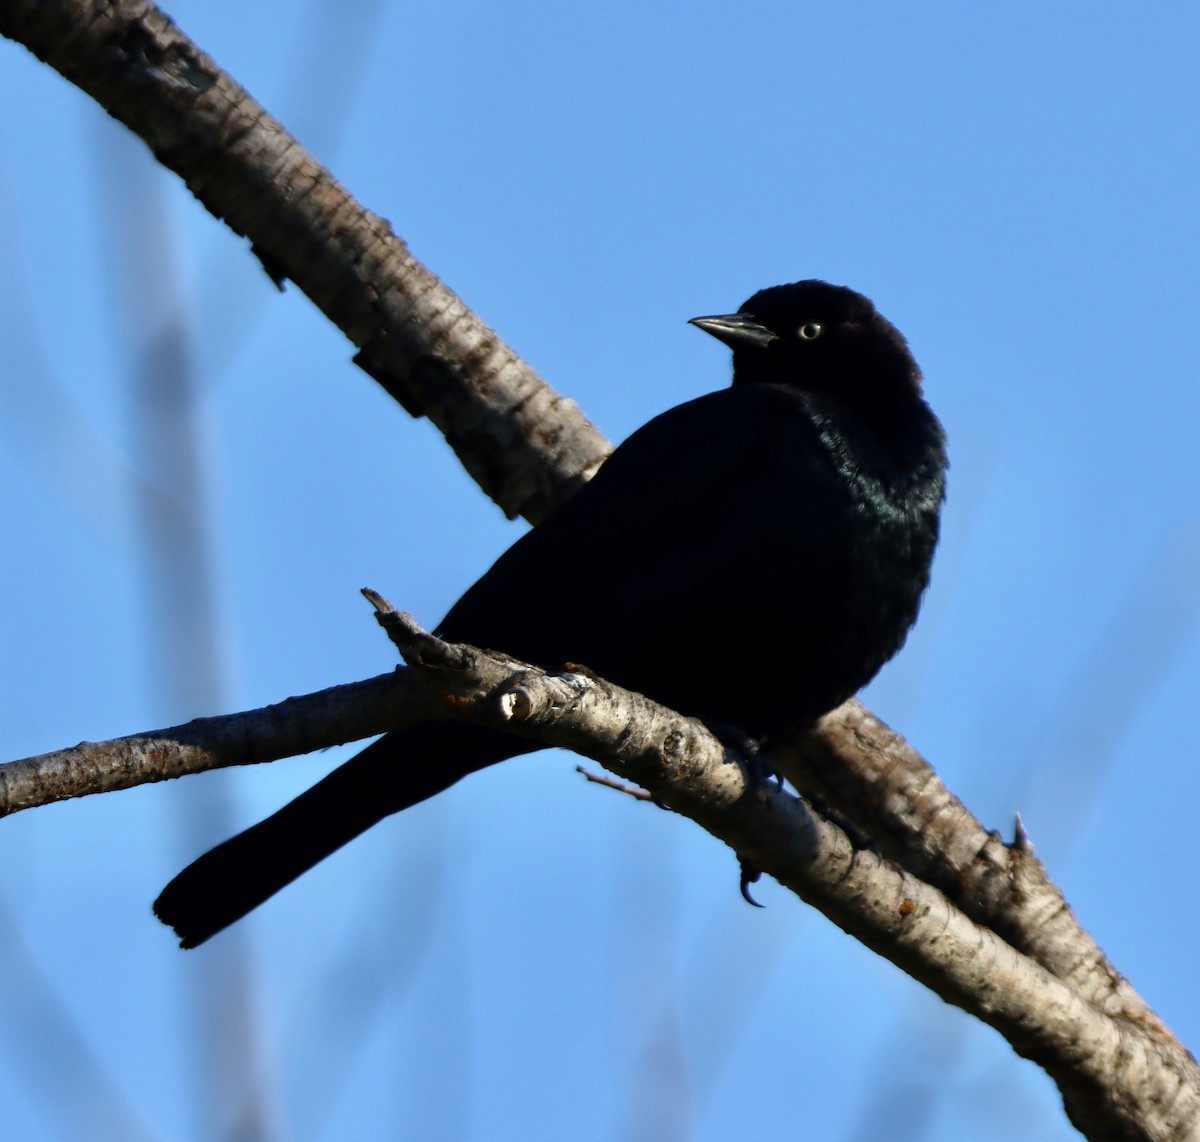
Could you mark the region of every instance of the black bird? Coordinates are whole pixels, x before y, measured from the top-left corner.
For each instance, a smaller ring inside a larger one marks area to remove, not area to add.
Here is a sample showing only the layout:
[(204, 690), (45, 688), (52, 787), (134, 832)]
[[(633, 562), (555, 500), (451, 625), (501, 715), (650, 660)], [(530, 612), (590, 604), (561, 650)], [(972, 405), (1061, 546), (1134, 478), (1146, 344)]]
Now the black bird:
[[(811, 280), (759, 291), (733, 314), (692, 320), (733, 349), (733, 386), (663, 412), (627, 439), (580, 492), (515, 543), (459, 600), (436, 631), (448, 640), (489, 647), (548, 668), (572, 661), (681, 712), (739, 729), (762, 744), (809, 724), (859, 690), (900, 647), (916, 617), (937, 539), (946, 464), (943, 431), (921, 396), (921, 375), (902, 335), (860, 293)], [(167, 885), (153, 908), (189, 948), (202, 943), (378, 821), (442, 791), (476, 769), (540, 748), (535, 742), (454, 722), (432, 722), (389, 733), (267, 819), (203, 855)]]

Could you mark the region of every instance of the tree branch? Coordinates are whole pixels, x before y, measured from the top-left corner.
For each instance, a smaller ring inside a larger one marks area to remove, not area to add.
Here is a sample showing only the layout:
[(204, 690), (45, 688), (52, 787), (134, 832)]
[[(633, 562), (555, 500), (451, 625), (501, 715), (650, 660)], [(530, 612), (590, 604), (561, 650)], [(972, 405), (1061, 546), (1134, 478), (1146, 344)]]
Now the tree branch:
[(690, 818), (730, 846), (744, 862), (767, 872), (855, 937), (951, 1002), (997, 1029), (1019, 1054), (1040, 1064), (1059, 1085), (1070, 1120), (1090, 1138), (1182, 1138), (1200, 1130), (1200, 1066), (1156, 1018), (1142, 1019), (1100, 1009), (1068, 979), (1061, 979), (962, 912), (936, 888), (872, 851), (856, 848), (847, 834), (797, 796), (752, 776), (754, 769), (719, 743), (702, 724), (590, 675), (547, 672), (469, 647), (443, 643), (376, 596), (379, 618), (413, 670), (446, 697), (446, 713), (569, 749), (646, 788), (661, 803)]
[(291, 278), (359, 349), (355, 361), (415, 416), (428, 416), (440, 429), (474, 479), (510, 516), (522, 515), (534, 522), (591, 476), (612, 447), (573, 402), (554, 391), (447, 287), (413, 257), (386, 220), (363, 208), (279, 123), (154, 5), (137, 0), (6, 0), (0, 6), (0, 33), (23, 44), (142, 138), (162, 164), (179, 175), (199, 201), (237, 234), (250, 237), (253, 250), (277, 284)]
[(1001, 934), (1011, 945), (1075, 987), (1097, 1008), (1132, 1019), (1157, 1023), (1158, 1017), (1110, 962), (1074, 914), (1022, 833), (1020, 844), (1005, 845), (997, 833), (987, 830), (904, 738), (853, 699), (822, 718), (814, 728), (772, 753), (772, 761), (797, 789), (829, 800), (836, 810), (879, 845), (885, 855), (944, 892), (967, 916)]
[(286, 700), (263, 708), (230, 715), (200, 718), (179, 726), (155, 730), (98, 743), (83, 742), (76, 746), (0, 765), (0, 817), (61, 800), (119, 790), (219, 768), (279, 760), (354, 741), (430, 717), (434, 698), (403, 668), (392, 673)]
[[(1112, 970), (1023, 844), (1007, 848), (977, 825), (963, 827), (963, 835), (983, 835), (982, 847), (1009, 890), (976, 898), (933, 859), (923, 863), (950, 887), (948, 893), (909, 869), (913, 852), (895, 844), (896, 823), (919, 819), (910, 806), (879, 819), (893, 832), (885, 847), (900, 850), (900, 863), (860, 844), (806, 800), (755, 778), (753, 767), (720, 744), (702, 724), (587, 673), (545, 671), (498, 654), (436, 639), (373, 592), (364, 592), (410, 668), (229, 717), (198, 719), (185, 725), (0, 765), (0, 812), (9, 813), (38, 804), (226, 766), (280, 759), (431, 718), (467, 720), (571, 750), (598, 762), (727, 843), (745, 864), (769, 873), (848, 932), (952, 1003), (995, 1027), (1019, 1053), (1040, 1064), (1058, 1083), (1071, 1120), (1091, 1138), (1169, 1138), (1200, 1128), (1200, 1069), (1130, 985)], [(1051, 898), (1064, 942), (1034, 940), (1035, 951), (1065, 960), (1065, 970), (1052, 971), (993, 926), (992, 919), (1019, 932), (1035, 930), (1022, 893), (1031, 888), (1038, 915)], [(908, 754), (913, 772), (925, 765), (898, 735), (876, 723), (863, 741), (890, 738), (888, 759)], [(794, 747), (810, 760), (828, 749), (828, 736), (813, 732)], [(852, 702), (827, 717), (834, 720), (875, 720)], [(949, 793), (926, 793), (944, 811), (957, 804)], [(1112, 974), (1107, 986), (1096, 987), (1096, 959)], [(1068, 956), (1070, 951), (1093, 968), (1081, 972)]]

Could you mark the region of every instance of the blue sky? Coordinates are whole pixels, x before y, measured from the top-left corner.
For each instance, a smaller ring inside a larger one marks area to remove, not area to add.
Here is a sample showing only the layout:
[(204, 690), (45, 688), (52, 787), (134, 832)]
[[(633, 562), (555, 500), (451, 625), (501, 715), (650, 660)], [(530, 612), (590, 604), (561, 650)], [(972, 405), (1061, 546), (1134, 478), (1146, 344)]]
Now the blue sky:
[[(1186, 1043), (1200, 1043), (1194, 981), (1193, 818), (1200, 791), (1191, 724), (1200, 677), (1200, 410), (1197, 12), (1192, 5), (762, 5), (451, 5), (249, 5), (183, 0), (170, 13), (543, 374), (618, 441), (659, 410), (727, 383), (728, 355), (685, 319), (733, 308), (762, 285), (818, 276), (862, 290), (907, 334), (950, 438), (953, 464), (942, 546), (922, 622), (866, 701), (915, 743), (985, 822), (1008, 833), (1016, 810), (1086, 926)], [(0, 954), (16, 984), (0, 997), (0, 1094), (13, 1137), (219, 1138), (240, 1078), (255, 1087), (277, 1138), (597, 1139), (1062, 1139), (1073, 1137), (1048, 1081), (1004, 1045), (769, 884), (758, 912), (740, 902), (731, 855), (688, 823), (581, 782), (569, 756), (544, 754), (498, 768), (371, 832), (214, 944), (185, 956), (149, 915), (149, 900), (191, 855), (277, 806), (344, 756), (343, 752), (24, 812), (1, 826)], [(0, 44), (0, 267), (0, 599), (0, 739), (6, 759), (270, 701), (388, 670), (394, 657), (356, 591), (370, 584), (430, 625), (521, 531), (482, 497), (428, 423), (413, 421), (350, 364), (351, 348), (294, 288), (279, 296), (245, 248), (86, 98), (14, 45)], [(204, 565), (164, 572), (150, 555), (136, 489), (156, 480), (157, 412), (135, 397), (136, 362), (168, 329), (194, 384)], [(215, 672), (169, 641), (162, 601), (210, 588)], [(219, 1034), (226, 1005), (249, 1024), (253, 1063), (226, 1050)]]

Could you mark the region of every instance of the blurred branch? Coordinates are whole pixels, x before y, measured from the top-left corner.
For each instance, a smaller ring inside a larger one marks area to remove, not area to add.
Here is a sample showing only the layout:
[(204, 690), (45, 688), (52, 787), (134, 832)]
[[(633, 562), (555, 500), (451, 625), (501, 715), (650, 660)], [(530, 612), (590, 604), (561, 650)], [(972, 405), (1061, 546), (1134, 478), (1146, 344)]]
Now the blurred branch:
[[(5, 896), (0, 894), (0, 957), (5, 967), (5, 985), (0, 991), (0, 1041), (4, 1046), (5, 1066), (56, 1129), (47, 1126), (45, 1131), (61, 1138), (86, 1138), (94, 1142), (160, 1142), (164, 1138), (133, 1104), (112, 1072), (113, 1060), (96, 1049), (92, 1027), (83, 1025), (78, 1013), (64, 997), (62, 976), (26, 943), (26, 932), (18, 922)], [(12, 1117), (6, 1112), (6, 1133), (13, 1133)]]

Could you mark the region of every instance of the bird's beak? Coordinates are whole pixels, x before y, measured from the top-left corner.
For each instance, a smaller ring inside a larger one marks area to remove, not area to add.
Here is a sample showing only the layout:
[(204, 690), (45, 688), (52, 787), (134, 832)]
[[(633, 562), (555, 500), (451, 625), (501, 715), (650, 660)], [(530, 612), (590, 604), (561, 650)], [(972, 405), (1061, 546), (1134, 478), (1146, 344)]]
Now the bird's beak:
[(689, 322), (713, 336), (734, 350), (749, 348), (764, 349), (773, 341), (778, 339), (776, 335), (751, 316), (743, 313), (724, 315), (696, 317)]

